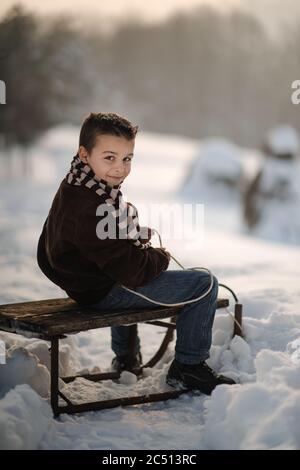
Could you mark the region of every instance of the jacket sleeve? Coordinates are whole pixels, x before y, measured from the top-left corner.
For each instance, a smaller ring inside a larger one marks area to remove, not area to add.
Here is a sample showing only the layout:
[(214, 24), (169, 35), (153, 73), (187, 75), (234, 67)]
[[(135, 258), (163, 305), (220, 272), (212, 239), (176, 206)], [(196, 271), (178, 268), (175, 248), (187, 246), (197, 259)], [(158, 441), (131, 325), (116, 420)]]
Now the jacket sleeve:
[(107, 275), (117, 282), (126, 286), (126, 287), (133, 288), (145, 285), (153, 280), (162, 272), (168, 269), (169, 259), (162, 249), (153, 247), (143, 250), (137, 247), (132, 243), (127, 240), (121, 239), (108, 239), (103, 240), (98, 238), (96, 232), (96, 227), (101, 218), (94, 213), (93, 209), (89, 208), (86, 212), (80, 215), (76, 232), (74, 238), (74, 242), (77, 248), (85, 258), (94, 263)]

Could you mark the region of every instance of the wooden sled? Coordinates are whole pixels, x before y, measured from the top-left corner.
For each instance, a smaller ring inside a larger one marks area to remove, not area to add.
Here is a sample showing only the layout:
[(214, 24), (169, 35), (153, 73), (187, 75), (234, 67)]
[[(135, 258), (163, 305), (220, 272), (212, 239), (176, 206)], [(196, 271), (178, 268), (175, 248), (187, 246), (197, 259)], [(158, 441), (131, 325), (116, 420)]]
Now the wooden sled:
[[(80, 307), (76, 302), (69, 298), (59, 298), (28, 302), (0, 305), (0, 330), (42, 339), (50, 342), (51, 370), (51, 381), (50, 400), (54, 415), (57, 416), (62, 413), (75, 413), (131, 405), (154, 402), (178, 397), (183, 391), (175, 390), (159, 393), (77, 404), (73, 402), (59, 390), (59, 378), (68, 383), (80, 377), (96, 382), (109, 379), (117, 380), (120, 376), (117, 372), (111, 372), (79, 375), (66, 377), (59, 377), (59, 340), (70, 334), (74, 334), (92, 329), (124, 325), (129, 325), (130, 331), (130, 356), (132, 362), (134, 357), (134, 349), (138, 323), (145, 323), (166, 328), (166, 333), (158, 349), (151, 359), (138, 370), (130, 369), (140, 378), (143, 368), (154, 367), (163, 356), (169, 344), (173, 339), (176, 322), (176, 317), (182, 307), (160, 307), (151, 309), (133, 310), (103, 311), (86, 307)], [(242, 316), (241, 305), (236, 303), (235, 317), (241, 326)], [(229, 306), (229, 299), (217, 299), (217, 308), (224, 308)], [(236, 321), (234, 327), (234, 334), (243, 335)], [(59, 396), (64, 400), (65, 405), (59, 404)], [(171, 321), (165, 321), (168, 317)]]

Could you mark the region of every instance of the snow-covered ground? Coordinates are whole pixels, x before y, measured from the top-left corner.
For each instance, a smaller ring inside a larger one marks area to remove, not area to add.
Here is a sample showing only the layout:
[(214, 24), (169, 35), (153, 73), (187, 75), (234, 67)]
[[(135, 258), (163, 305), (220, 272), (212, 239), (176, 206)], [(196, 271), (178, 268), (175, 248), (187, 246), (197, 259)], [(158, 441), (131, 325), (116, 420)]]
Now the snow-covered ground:
[[(238, 337), (232, 339), (233, 321), (227, 309), (217, 310), (213, 331), (213, 341), (209, 365), (237, 380), (238, 385), (217, 387), (211, 396), (185, 394), (176, 400), (124, 408), (85, 413), (75, 416), (62, 415), (54, 421), (49, 403), (49, 361), (48, 344), (43, 341), (0, 332), (0, 338), (6, 342), (7, 365), (0, 365), (0, 448), (25, 449), (300, 449), (300, 317), (299, 296), (300, 253), (297, 247), (261, 240), (248, 236), (239, 229), (240, 208), (238, 195), (228, 196), (228, 187), (218, 194), (206, 199), (204, 238), (187, 241), (163, 238), (164, 245), (185, 267), (208, 266), (220, 280), (235, 290), (244, 306), (244, 340)], [(4, 303), (66, 296), (63, 292), (44, 277), (36, 265), (35, 256), (37, 240), (57, 187), (66, 172), (77, 145), (78, 129), (65, 126), (48, 132), (29, 153), (32, 178), (23, 180), (16, 175), (8, 182), (5, 177), (3, 163), (0, 193), (0, 257), (1, 261), (0, 302)], [(122, 187), (123, 194), (138, 207), (150, 200), (154, 203), (183, 202), (183, 194), (179, 195), (178, 189), (183, 184), (188, 167), (199, 150), (199, 142), (184, 138), (143, 133), (137, 139), (135, 160), (131, 174)], [(136, 393), (166, 390), (165, 375), (173, 356), (173, 345), (155, 369), (145, 370), (145, 378), (137, 383), (131, 373), (124, 373), (120, 384), (108, 381), (100, 385), (81, 379), (65, 386), (65, 392), (78, 401), (103, 397), (114, 397)], [(113, 354), (110, 349), (110, 331), (102, 329), (78, 334), (62, 341), (60, 369), (62, 375), (85, 370), (107, 370)], [(140, 325), (143, 358), (146, 362), (161, 340), (163, 331), (150, 325)], [(236, 151), (245, 171), (253, 169), (259, 157), (255, 154)], [(199, 194), (191, 192), (188, 200), (199, 204)], [(18, 156), (14, 155), (14, 169), (18, 168)], [(178, 269), (173, 260), (168, 269)], [(227, 292), (220, 288), (220, 296), (227, 296)], [(237, 159), (233, 165), (238, 172)]]

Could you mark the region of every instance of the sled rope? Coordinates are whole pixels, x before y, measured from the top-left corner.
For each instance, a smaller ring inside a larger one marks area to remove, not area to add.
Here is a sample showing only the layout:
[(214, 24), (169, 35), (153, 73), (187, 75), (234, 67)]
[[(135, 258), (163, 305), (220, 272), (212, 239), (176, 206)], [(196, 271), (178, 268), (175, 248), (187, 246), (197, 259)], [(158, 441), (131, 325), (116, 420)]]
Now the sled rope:
[[(174, 256), (170, 254), (170, 256), (175, 262), (179, 266), (184, 270), (193, 270), (206, 271), (210, 276), (210, 285), (207, 291), (199, 297), (185, 301), (174, 303), (167, 303), (159, 302), (150, 298), (123, 285), (121, 286), (125, 289), (130, 292), (155, 304), (162, 306), (173, 307), (186, 305), (200, 300), (208, 295), (212, 288), (213, 284), (213, 276), (210, 270), (206, 268), (202, 267), (185, 268)], [(231, 293), (234, 298), (235, 302), (238, 303), (238, 299), (236, 295), (233, 290), (226, 285), (221, 283), (218, 285), (226, 289)], [(242, 326), (231, 312), (226, 308), (226, 311), (233, 317), (234, 321), (242, 332)], [(156, 229), (152, 229), (159, 237), (160, 248), (165, 249), (162, 245), (161, 237), (159, 233)]]

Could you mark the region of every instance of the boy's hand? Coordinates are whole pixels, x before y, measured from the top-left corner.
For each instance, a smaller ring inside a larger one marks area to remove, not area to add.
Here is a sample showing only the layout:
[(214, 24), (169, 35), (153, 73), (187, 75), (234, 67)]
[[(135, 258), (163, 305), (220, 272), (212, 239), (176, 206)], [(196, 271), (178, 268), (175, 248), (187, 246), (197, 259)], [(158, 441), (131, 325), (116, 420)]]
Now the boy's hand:
[[(143, 234), (143, 238), (142, 236), (141, 241), (143, 243), (145, 243), (149, 242), (153, 234), (152, 229), (147, 227), (141, 227), (141, 230)], [(146, 233), (146, 238), (144, 238), (145, 236)]]

